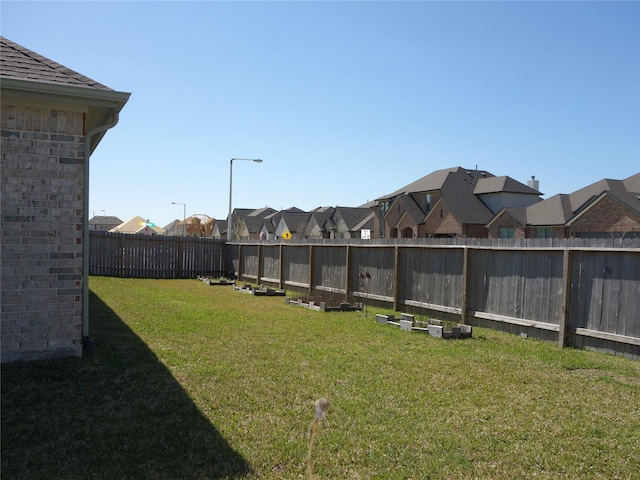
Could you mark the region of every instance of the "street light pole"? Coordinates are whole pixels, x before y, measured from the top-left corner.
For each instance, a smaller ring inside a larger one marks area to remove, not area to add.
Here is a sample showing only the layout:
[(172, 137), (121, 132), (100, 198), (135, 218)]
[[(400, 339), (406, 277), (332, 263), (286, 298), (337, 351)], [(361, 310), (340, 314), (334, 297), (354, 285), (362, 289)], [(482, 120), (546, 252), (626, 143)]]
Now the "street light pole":
[(230, 171), (229, 202), (228, 222), (227, 229), (227, 240), (229, 241), (233, 239), (232, 232), (232, 177), (233, 161), (249, 161), (257, 163), (261, 163), (264, 161), (261, 159), (257, 159), (235, 158), (230, 158)]
[(183, 236), (186, 237), (186, 203), (178, 202), (171, 202), (171, 204), (176, 204), (183, 205)]

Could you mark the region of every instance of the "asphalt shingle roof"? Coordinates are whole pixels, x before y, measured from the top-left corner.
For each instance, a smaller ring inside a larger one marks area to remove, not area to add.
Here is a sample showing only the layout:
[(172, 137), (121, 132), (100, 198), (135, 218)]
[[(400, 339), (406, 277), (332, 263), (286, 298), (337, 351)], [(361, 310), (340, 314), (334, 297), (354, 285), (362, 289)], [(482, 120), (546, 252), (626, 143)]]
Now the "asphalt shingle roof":
[(333, 217), (334, 221), (339, 216), (343, 221), (349, 230), (352, 231), (358, 224), (364, 220), (367, 216), (372, 214), (371, 210), (367, 208), (351, 207), (344, 207), (338, 206), (335, 210)]
[(607, 192), (633, 209), (640, 212), (640, 200), (636, 199), (640, 192), (640, 173), (623, 180), (602, 179), (570, 194), (558, 194), (527, 208), (527, 224), (532, 225), (564, 225), (600, 195)]
[(422, 223), (426, 212), (422, 210), (415, 200), (411, 195), (403, 195), (398, 196), (396, 201), (401, 202), (405, 210), (415, 224)]
[(56, 62), (34, 52), (5, 38), (0, 36), (0, 77), (46, 83), (113, 91), (104, 85)]
[(540, 192), (507, 176), (501, 176), (497, 177), (484, 177), (478, 179), (473, 194), (483, 194), (503, 192), (510, 193), (522, 193), (536, 195), (541, 195)]

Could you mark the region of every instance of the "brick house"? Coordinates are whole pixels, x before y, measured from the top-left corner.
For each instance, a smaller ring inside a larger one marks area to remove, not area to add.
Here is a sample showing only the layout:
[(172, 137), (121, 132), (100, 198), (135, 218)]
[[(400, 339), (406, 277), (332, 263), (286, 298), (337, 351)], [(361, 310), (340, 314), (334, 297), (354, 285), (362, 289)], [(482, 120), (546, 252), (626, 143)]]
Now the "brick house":
[(600, 238), (640, 236), (640, 172), (623, 180), (604, 179), (569, 194), (558, 194), (526, 208), (506, 208), (499, 212), (487, 225), (490, 238), (508, 237), (513, 238)]
[(347, 239), (351, 238), (358, 239), (362, 238), (362, 230), (373, 231), (374, 213), (370, 207), (346, 207), (338, 206), (333, 211), (331, 215), (325, 222), (325, 230), (328, 235), (326, 238), (339, 239)]
[(485, 238), (489, 235), (485, 225), (503, 208), (508, 207), (519, 208), (529, 206), (539, 202), (541, 193), (536, 189), (506, 176), (497, 177), (486, 171), (465, 169), (461, 167), (454, 167), (433, 172), (400, 189), (377, 200), (378, 204), (375, 208), (374, 229), (376, 236), (387, 238)]
[(111, 229), (123, 223), (122, 220), (115, 216), (94, 216), (89, 220), (90, 230), (97, 232), (107, 232)]
[(2, 242), (0, 257), (2, 266), (0, 323), (1, 325), (1, 362), (82, 355), (83, 345), (90, 346), (88, 334), (88, 244), (89, 232), (88, 201), (89, 158), (107, 131), (117, 123), (119, 113), (131, 94), (115, 91), (7, 39), (0, 36), (1, 118), (1, 192), (0, 211)]

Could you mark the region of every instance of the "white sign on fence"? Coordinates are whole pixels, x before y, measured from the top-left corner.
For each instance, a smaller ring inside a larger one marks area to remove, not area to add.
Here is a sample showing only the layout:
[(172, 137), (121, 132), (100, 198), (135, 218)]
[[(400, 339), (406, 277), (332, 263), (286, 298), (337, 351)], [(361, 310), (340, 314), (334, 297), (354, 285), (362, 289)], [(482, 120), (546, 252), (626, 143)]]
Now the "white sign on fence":
[(367, 240), (371, 238), (370, 229), (361, 229), (361, 239), (367, 239)]

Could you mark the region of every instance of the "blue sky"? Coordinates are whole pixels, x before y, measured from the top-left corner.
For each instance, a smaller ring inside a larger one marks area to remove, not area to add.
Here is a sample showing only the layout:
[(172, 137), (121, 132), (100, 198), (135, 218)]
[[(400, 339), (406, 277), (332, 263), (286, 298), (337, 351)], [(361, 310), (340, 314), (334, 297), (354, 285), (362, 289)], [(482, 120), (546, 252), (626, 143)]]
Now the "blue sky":
[(264, 163), (233, 162), (233, 208), (298, 207), (307, 210), (323, 205), (357, 206), (393, 191), (433, 171), (454, 166), (477, 168), (525, 182), (534, 174), (545, 197), (574, 191), (602, 178), (625, 178), (640, 171), (640, 2), (636, 1), (352, 2), (36, 2), (3, 0), (0, 9), (3, 36), (121, 92), (132, 92), (118, 125), (107, 134), (91, 158), (90, 214), (119, 216), (123, 221), (139, 214), (162, 226), (183, 215), (182, 201), (187, 204), (187, 215), (202, 213), (218, 218), (227, 218), (230, 157), (263, 158)]

